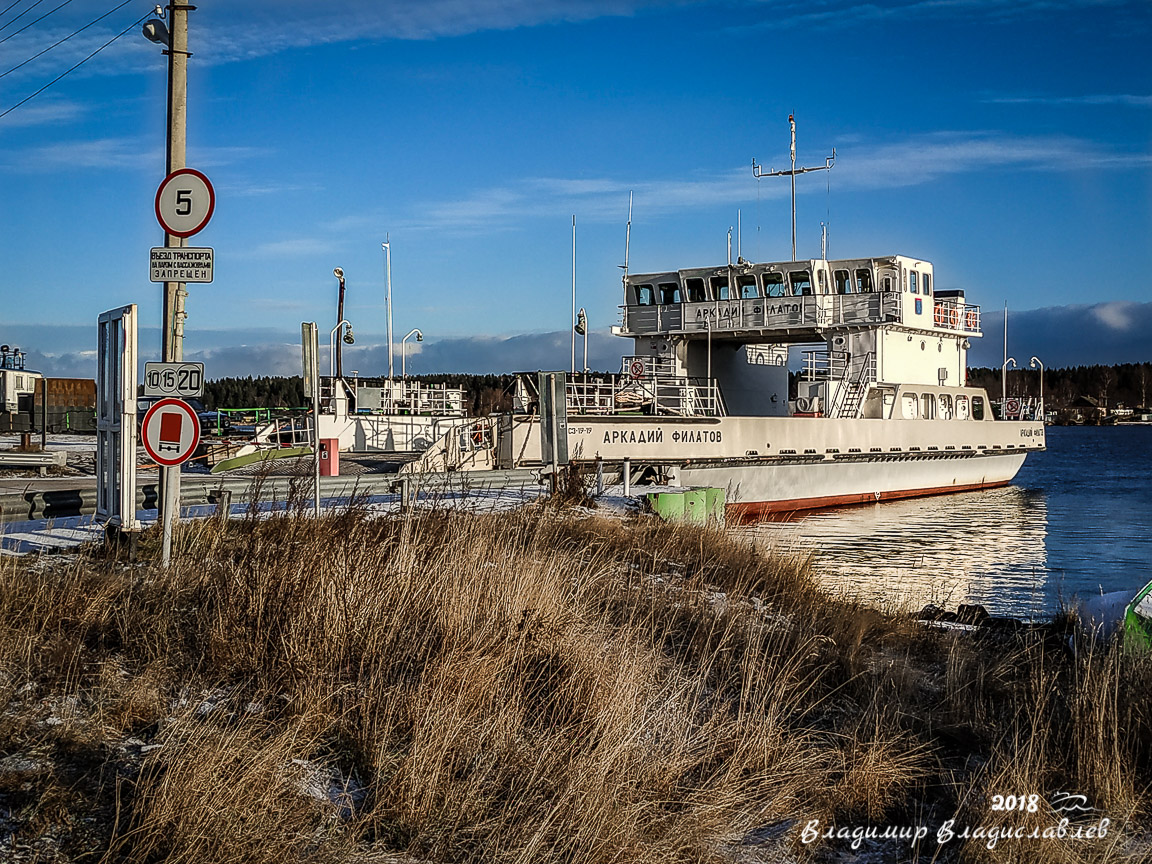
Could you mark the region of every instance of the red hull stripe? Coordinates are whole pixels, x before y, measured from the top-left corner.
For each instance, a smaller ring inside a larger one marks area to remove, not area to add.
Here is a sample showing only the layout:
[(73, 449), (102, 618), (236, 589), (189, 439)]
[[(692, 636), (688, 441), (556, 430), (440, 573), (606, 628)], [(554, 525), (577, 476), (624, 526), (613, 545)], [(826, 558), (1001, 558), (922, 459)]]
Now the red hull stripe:
[(836, 507), (871, 504), (883, 501), (973, 491), (1004, 486), (1010, 482), (1005, 480), (985, 483), (871, 493), (859, 493), (846, 495), (791, 499), (775, 501), (729, 503), (726, 508), (727, 515), (738, 521), (751, 521), (775, 514), (787, 513)]

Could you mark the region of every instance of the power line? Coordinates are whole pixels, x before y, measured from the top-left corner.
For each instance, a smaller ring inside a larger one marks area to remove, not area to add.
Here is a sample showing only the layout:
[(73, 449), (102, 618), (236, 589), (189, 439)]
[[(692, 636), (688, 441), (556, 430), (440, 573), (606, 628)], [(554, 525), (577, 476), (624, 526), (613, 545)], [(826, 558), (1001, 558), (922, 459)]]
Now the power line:
[(11, 4), (2, 10), (0, 10), (0, 16), (5, 14), (20, 3), (23, 0), (15, 0)]
[(72, 33), (27, 59), (0, 74), (1, 79), (14, 72), (82, 32), (86, 30), (110, 15), (132, 2), (134, 0), (124, 0), (120, 4)]
[(12, 112), (40, 94), (91, 59), (149, 17), (153, 13), (149, 12), (135, 21), (122, 31), (102, 45), (86, 57), (52, 80), (13, 106), (0, 113), (0, 120)]
[(51, 15), (55, 12), (74, 1), (72, 0), (63, 0), (63, 2), (46, 13), (23, 27), (19, 30), (15, 31), (2, 39), (0, 39), (0, 45), (12, 38), (20, 34)]
[(14, 24), (44, 1), (45, 0), (36, 0), (31, 6), (27, 8), (6, 24), (0, 27), (0, 31), (6, 29)]

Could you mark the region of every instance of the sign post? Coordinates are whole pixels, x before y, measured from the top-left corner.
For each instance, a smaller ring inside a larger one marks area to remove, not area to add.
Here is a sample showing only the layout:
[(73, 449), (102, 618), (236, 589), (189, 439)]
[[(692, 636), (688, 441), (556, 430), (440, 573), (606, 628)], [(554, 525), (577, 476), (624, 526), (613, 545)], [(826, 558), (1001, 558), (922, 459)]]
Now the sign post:
[[(170, 65), (168, 174), (161, 183), (155, 197), (155, 212), (159, 223), (166, 233), (165, 257), (158, 261), (153, 255), (150, 264), (159, 263), (160, 267), (150, 266), (150, 276), (162, 275), (165, 286), (162, 340), (162, 358), (166, 363), (183, 361), (184, 310), (185, 285), (190, 279), (179, 277), (196, 276), (195, 281), (211, 281), (211, 267), (188, 267), (192, 265), (210, 263), (199, 256), (182, 257), (188, 250), (185, 246), (185, 239), (198, 233), (209, 223), (215, 208), (215, 193), (211, 183), (203, 173), (184, 166), (184, 132), (183, 123), (186, 64)], [(186, 61), (187, 20), (185, 13), (191, 6), (173, 6), (173, 25), (169, 56), (171, 62), (181, 54)], [(161, 472), (161, 508), (165, 518), (170, 507), (178, 507), (180, 472), (166, 469)], [(178, 112), (182, 121), (174, 125), (171, 121)], [(179, 112), (172, 110), (178, 100), (181, 104)]]
[(319, 419), (319, 378), (318, 355), (318, 330), (315, 322), (302, 322), (302, 370), (305, 396), (311, 398), (312, 408), (312, 443), (314, 458), (314, 512), (318, 520), (321, 510), (320, 500)]
[[(145, 416), (141, 432), (142, 444), (149, 457), (168, 472), (168, 477), (179, 471), (179, 466), (190, 458), (198, 446), (200, 438), (200, 423), (195, 411), (184, 401), (174, 398), (166, 398), (154, 403)], [(178, 507), (178, 499), (174, 494), (179, 489), (170, 479), (165, 485), (166, 500), (163, 515), (162, 567), (166, 568), (170, 565), (171, 553), (172, 527)]]

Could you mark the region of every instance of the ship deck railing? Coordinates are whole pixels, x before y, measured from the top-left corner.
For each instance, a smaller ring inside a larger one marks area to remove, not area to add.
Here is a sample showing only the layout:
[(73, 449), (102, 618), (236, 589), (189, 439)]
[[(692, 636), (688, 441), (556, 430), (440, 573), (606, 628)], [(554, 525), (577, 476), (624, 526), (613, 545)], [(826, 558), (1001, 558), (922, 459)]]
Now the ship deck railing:
[[(343, 379), (347, 390), (355, 393), (355, 400), (349, 407), (350, 412), (360, 415), (408, 415), (466, 417), (468, 402), (464, 389), (405, 379)], [(321, 380), (321, 397), (322, 411), (334, 414), (337, 394), (334, 385), (335, 379), (324, 376)]]
[[(696, 334), (759, 331), (818, 331), (830, 327), (873, 326), (903, 322), (903, 295), (898, 292), (870, 292), (858, 294), (807, 295), (782, 297), (755, 297), (641, 306), (621, 306), (623, 335), (674, 334)], [(932, 298), (933, 326), (964, 333), (978, 333), (980, 326), (980, 307), (945, 299)]]
[(725, 410), (719, 387), (714, 379), (693, 378), (674, 374), (671, 363), (648, 357), (625, 357), (622, 374), (592, 378), (588, 376), (568, 380), (566, 385), (567, 409), (570, 414), (589, 415), (649, 414), (668, 416), (724, 416)]

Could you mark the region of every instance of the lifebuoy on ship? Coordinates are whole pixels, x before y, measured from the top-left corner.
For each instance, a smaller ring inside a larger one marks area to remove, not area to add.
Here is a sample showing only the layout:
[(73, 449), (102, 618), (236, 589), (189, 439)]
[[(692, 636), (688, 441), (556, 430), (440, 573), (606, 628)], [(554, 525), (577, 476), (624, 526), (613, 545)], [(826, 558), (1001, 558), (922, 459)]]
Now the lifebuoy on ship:
[(482, 423), (476, 423), (473, 427), (471, 435), (473, 444), (478, 448), (483, 446), (484, 438), (484, 429)]
[(965, 316), (965, 324), (967, 330), (974, 331), (977, 329), (977, 317), (974, 309), (968, 309)]
[(943, 305), (941, 304), (935, 304), (934, 309), (934, 323), (939, 326), (943, 326), (946, 322), (946, 317)]
[(960, 319), (960, 313), (958, 308), (954, 307), (949, 311), (949, 322), (951, 327), (955, 329), (959, 327)]

